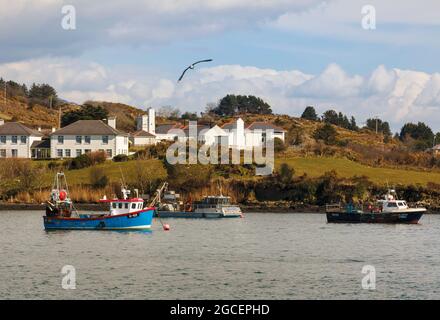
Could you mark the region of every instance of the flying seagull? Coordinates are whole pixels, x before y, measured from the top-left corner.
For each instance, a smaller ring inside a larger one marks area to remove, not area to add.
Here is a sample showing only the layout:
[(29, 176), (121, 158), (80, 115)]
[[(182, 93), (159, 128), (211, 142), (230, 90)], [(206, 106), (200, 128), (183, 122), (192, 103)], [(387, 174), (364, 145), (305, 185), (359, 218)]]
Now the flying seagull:
[(195, 69), (194, 68), (195, 65), (200, 63), (209, 62), (213, 61), (213, 59), (208, 59), (204, 60), (201, 60), (194, 63), (187, 67), (183, 72), (178, 80), (178, 82), (180, 82), (184, 76), (187, 70), (191, 69)]

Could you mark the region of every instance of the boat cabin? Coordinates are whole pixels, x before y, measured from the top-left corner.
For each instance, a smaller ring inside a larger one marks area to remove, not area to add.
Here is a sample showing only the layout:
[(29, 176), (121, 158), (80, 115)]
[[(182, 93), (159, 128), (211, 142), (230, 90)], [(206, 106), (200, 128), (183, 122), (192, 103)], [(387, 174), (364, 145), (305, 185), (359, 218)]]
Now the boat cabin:
[(144, 200), (141, 198), (129, 198), (130, 191), (124, 188), (121, 190), (123, 195), (123, 199), (108, 199), (104, 198), (99, 201), (105, 203), (109, 203), (110, 207), (109, 209), (110, 215), (117, 215), (136, 212), (142, 210), (144, 206)]
[(387, 194), (385, 195), (383, 199), (379, 200), (378, 203), (381, 206), (382, 212), (389, 212), (399, 210), (405, 210), (409, 208), (405, 200), (398, 200), (397, 197), (396, 192), (393, 190), (389, 190)]
[(195, 208), (216, 208), (220, 206), (227, 206), (231, 204), (230, 197), (224, 196), (208, 196), (199, 201), (194, 203)]

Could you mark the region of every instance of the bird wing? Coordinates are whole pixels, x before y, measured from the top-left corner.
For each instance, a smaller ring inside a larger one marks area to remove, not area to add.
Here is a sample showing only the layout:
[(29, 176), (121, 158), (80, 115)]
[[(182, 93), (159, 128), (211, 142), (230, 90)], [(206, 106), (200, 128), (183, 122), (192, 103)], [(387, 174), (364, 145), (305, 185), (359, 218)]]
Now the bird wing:
[(201, 60), (194, 63), (192, 64), (194, 65), (205, 62), (210, 62), (214, 60), (212, 59), (204, 59), (206, 60)]
[(190, 67), (187, 67), (182, 73), (178, 80), (179, 81), (181, 81), (185, 74), (188, 69), (190, 69)]
[(194, 68), (195, 65), (199, 63), (208, 62), (210, 62), (214, 60), (212, 59), (204, 59), (206, 60), (201, 60), (194, 63), (187, 67), (183, 72), (178, 80), (178, 82), (181, 81), (185, 74), (188, 69)]

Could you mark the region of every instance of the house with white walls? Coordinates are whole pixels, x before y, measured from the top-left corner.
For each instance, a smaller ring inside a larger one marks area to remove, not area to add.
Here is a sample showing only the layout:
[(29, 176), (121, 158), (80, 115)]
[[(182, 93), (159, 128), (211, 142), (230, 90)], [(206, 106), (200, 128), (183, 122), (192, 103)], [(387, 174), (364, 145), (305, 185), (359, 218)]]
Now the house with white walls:
[[(224, 130), (217, 125), (211, 127), (207, 125), (198, 125), (193, 129), (196, 129), (197, 138), (198, 142), (208, 145), (219, 144), (224, 143), (229, 144), (228, 140), (229, 138), (229, 133)], [(191, 138), (192, 133), (189, 126), (185, 126), (182, 130), (183, 130), (184, 136), (178, 138), (179, 141), (184, 142)]]
[(116, 117), (109, 117), (106, 124), (103, 120), (80, 120), (73, 123), (51, 133), (50, 138), (51, 158), (73, 158), (86, 153), (101, 151), (105, 152), (108, 158), (112, 158), (119, 154), (128, 155), (129, 143), (128, 134), (122, 132), (116, 129)]
[(171, 123), (173, 124), (166, 124), (158, 125), (156, 128), (155, 132), (156, 140), (157, 142), (164, 141), (175, 141), (178, 135), (176, 131), (183, 128), (181, 124), (175, 123)]
[(155, 132), (156, 132), (155, 117), (155, 109), (149, 108), (146, 114), (138, 116), (136, 120), (137, 131), (130, 134), (130, 143), (134, 146), (142, 146), (153, 145), (157, 143), (157, 138)]
[(34, 142), (41, 141), (43, 134), (36, 130), (31, 129), (18, 122), (7, 122), (5, 123), (3, 119), (0, 119), (0, 158), (32, 158), (31, 147), (34, 143)]
[(247, 148), (259, 147), (263, 146), (266, 140), (267, 130), (273, 130), (273, 138), (278, 138), (284, 142), (285, 140), (285, 131), (284, 129), (267, 122), (254, 122), (247, 126), (241, 118), (239, 118), (231, 122), (227, 123), (222, 126), (222, 129), (228, 132), (229, 136), (229, 147), (234, 148), (242, 149)]
[(260, 147), (264, 145), (266, 141), (267, 135), (267, 131), (270, 130), (273, 132), (273, 139), (277, 138), (284, 142), (285, 140), (285, 130), (282, 128), (274, 125), (270, 123), (262, 122), (254, 122), (245, 128), (245, 139), (247, 147)]

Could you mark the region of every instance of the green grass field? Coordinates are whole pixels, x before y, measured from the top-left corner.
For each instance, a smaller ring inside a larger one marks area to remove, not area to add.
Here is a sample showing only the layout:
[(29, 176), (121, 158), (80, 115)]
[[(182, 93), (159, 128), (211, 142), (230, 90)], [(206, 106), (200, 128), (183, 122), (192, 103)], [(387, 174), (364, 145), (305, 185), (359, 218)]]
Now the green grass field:
[[(432, 171), (434, 172), (386, 168), (377, 168), (364, 165), (343, 158), (313, 157), (301, 158), (276, 158), (276, 165), (278, 166), (284, 162), (292, 166), (295, 170), (295, 175), (301, 175), (304, 173), (311, 177), (319, 177), (328, 171), (335, 170), (340, 177), (367, 176), (372, 182), (383, 185), (404, 184), (420, 184), (425, 185), (429, 182), (440, 183), (440, 172)], [(136, 181), (141, 170), (145, 175), (162, 179), (166, 179), (166, 171), (160, 160), (142, 160), (140, 161), (132, 161), (117, 163), (109, 161), (96, 167), (102, 168), (111, 182), (119, 182), (121, 178), (121, 171), (128, 183)], [(95, 167), (91, 167), (82, 169), (65, 171), (69, 185), (86, 185), (90, 183), (90, 173)], [(43, 179), (46, 186), (50, 186), (53, 179), (53, 174), (49, 173)]]
[(291, 158), (285, 159), (281, 158), (277, 159), (276, 164), (278, 165), (284, 162), (289, 164), (294, 168), (297, 175), (305, 173), (311, 177), (318, 177), (328, 171), (335, 170), (340, 177), (347, 177), (360, 176), (365, 175), (373, 182), (382, 185), (391, 184), (402, 184), (406, 185), (411, 184), (420, 184), (425, 185), (430, 182), (440, 183), (440, 172), (432, 171), (434, 172), (385, 168), (378, 168), (366, 166), (346, 159), (336, 158), (327, 158), (311, 157), (309, 158)]
[[(109, 182), (121, 182), (121, 173), (122, 173), (127, 183), (135, 181), (141, 172), (143, 176), (147, 175), (152, 178), (165, 178), (166, 174), (166, 170), (163, 166), (161, 161), (152, 159), (153, 160), (145, 160), (121, 162), (116, 163), (112, 161), (106, 161), (105, 163), (92, 167), (75, 170), (66, 170), (65, 173), (69, 185), (78, 185), (82, 184), (85, 185), (90, 183), (90, 172), (95, 168), (103, 168), (105, 175), (109, 178)], [(44, 178), (44, 185), (51, 186), (54, 177), (52, 173), (48, 173)]]

